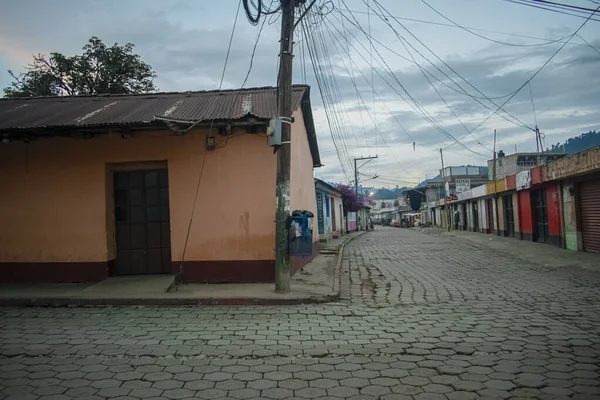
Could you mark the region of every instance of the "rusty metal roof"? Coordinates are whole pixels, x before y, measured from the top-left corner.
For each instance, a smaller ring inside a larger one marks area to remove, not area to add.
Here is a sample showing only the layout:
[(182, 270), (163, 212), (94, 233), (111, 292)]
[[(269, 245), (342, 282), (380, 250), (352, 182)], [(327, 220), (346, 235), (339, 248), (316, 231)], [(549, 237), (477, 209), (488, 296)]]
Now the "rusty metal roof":
[[(196, 123), (214, 120), (238, 120), (248, 117), (267, 119), (277, 116), (277, 89), (273, 87), (243, 89), (184, 92), (158, 93), (135, 95), (101, 95), (0, 99), (0, 135), (14, 138), (26, 134), (48, 134), (55, 130), (67, 130), (96, 129), (120, 127), (140, 127), (164, 125), (164, 118), (177, 121), (190, 121)], [(310, 103), (310, 87), (305, 85), (294, 85), (292, 92), (292, 110), (302, 107), (311, 150), (315, 166), (321, 166)]]
[[(268, 119), (277, 115), (277, 89), (272, 87), (236, 90), (161, 93), (137, 95), (103, 95), (0, 99), (0, 132), (12, 129), (45, 129), (55, 127), (89, 127), (105, 125), (132, 125), (150, 123), (158, 117), (166, 117), (176, 120), (197, 121), (226, 119), (233, 120), (249, 116)], [(294, 110), (299, 108), (307, 86), (294, 86), (292, 98)]]

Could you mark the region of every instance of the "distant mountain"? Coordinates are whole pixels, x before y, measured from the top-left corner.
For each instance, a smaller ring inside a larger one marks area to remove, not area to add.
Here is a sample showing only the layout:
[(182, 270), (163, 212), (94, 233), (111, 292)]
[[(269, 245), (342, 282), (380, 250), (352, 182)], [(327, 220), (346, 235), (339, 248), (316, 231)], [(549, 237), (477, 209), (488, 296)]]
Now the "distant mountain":
[(585, 150), (596, 146), (600, 146), (600, 131), (592, 130), (588, 132), (575, 137), (570, 138), (563, 143), (557, 143), (556, 145), (552, 145), (551, 148), (547, 148), (546, 151), (552, 153), (565, 153), (570, 154), (580, 152)]

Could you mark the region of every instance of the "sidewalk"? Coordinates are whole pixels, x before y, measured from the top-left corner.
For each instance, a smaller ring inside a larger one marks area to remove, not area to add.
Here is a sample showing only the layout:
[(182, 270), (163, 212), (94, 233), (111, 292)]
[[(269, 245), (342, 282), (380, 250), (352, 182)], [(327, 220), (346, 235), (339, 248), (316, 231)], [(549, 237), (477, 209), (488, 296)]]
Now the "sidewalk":
[(173, 275), (157, 275), (113, 277), (97, 283), (26, 283), (0, 284), (0, 306), (81, 306), (104, 305), (281, 305), (319, 303), (333, 301), (339, 299), (339, 271), (342, 253), (337, 251), (349, 240), (366, 232), (357, 232), (321, 245), (319, 254), (292, 277), (290, 293), (282, 294), (275, 292), (273, 283), (213, 284), (182, 284), (175, 290), (167, 291), (173, 280)]
[(527, 241), (507, 237), (503, 237), (486, 234), (456, 230), (449, 231), (436, 227), (428, 227), (426, 228), (410, 228), (426, 234), (463, 240), (468, 240), (476, 247), (485, 247), (519, 259), (525, 262), (536, 265), (552, 268), (561, 268), (578, 267), (589, 270), (596, 271), (600, 271), (600, 254), (573, 251), (564, 249), (547, 244)]

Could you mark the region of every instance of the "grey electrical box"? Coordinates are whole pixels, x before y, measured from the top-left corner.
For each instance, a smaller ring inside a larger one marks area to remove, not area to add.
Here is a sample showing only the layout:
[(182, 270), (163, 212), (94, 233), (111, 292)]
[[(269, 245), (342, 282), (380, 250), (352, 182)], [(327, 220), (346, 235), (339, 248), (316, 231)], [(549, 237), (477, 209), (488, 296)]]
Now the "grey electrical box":
[(280, 146), (282, 137), (282, 122), (280, 118), (273, 118), (269, 121), (269, 125), (267, 129), (268, 141), (269, 146)]

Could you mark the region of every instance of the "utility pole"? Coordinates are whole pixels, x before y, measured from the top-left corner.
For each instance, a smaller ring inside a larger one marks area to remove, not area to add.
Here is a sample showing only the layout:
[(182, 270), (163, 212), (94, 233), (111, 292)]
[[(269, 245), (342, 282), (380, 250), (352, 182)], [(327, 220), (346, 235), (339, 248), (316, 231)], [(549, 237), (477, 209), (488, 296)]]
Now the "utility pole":
[(277, 150), (276, 199), (276, 227), (275, 272), (275, 288), (277, 293), (288, 293), (290, 289), (289, 237), (290, 199), (291, 139), (291, 124), (292, 110), (291, 104), (292, 82), (293, 48), (294, 8), (295, 0), (281, 0), (281, 22), (280, 59), (278, 86), (278, 113), (282, 121), (281, 144)]
[(540, 164), (540, 155), (539, 157), (540, 149), (540, 134), (537, 125), (535, 127), (536, 140), (536, 144), (537, 160), (536, 166), (539, 166)]
[[(497, 162), (496, 149), (496, 129), (494, 130), (493, 151), (493, 171), (492, 175), (494, 184), (494, 188), (493, 203), (495, 209), (494, 214), (495, 224), (499, 232), (499, 224), (497, 196), (496, 175), (496, 170), (497, 170), (496, 166)], [(493, 235), (494, 230), (492, 226), (491, 230)]]
[[(358, 196), (359, 173), (358, 170), (372, 160), (378, 158), (377, 154), (376, 156), (354, 158), (354, 173), (355, 177), (354, 181), (355, 185), (355, 192)], [(359, 166), (357, 165), (357, 161), (367, 161), (365, 162)]]

